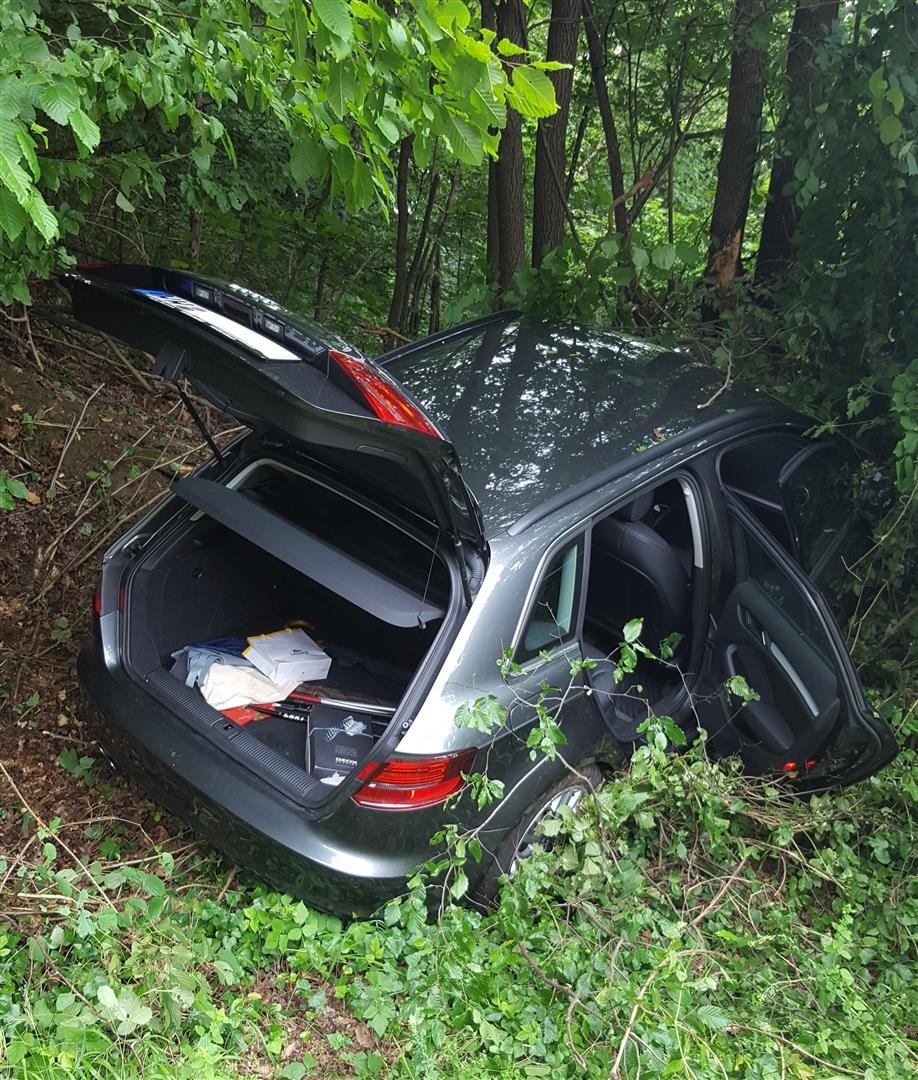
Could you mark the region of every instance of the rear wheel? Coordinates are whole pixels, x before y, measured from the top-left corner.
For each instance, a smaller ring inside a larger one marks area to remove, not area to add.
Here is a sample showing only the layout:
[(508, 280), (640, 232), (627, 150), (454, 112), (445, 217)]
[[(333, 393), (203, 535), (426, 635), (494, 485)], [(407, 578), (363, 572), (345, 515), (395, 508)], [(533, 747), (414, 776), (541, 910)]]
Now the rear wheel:
[(603, 779), (602, 771), (595, 765), (587, 765), (564, 777), (534, 800), (517, 825), (501, 844), (477, 891), (480, 902), (491, 905), (497, 899), (502, 875), (514, 876), (521, 862), (532, 852), (534, 844), (538, 844), (544, 849), (550, 849), (554, 843), (553, 838), (542, 835), (541, 828), (542, 823), (559, 812), (564, 805), (574, 810), (583, 799), (601, 786)]

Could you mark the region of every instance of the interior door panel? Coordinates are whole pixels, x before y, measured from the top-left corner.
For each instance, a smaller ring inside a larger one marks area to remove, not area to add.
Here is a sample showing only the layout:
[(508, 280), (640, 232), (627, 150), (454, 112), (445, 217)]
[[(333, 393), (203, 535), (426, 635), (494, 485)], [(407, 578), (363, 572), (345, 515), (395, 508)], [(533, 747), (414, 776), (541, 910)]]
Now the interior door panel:
[[(814, 788), (852, 782), (878, 769), (896, 754), (895, 740), (888, 726), (869, 709), (826, 601), (778, 543), (742, 505), (728, 499), (737, 566), (735, 584), (720, 613), (710, 639), (709, 693), (699, 708), (714, 753), (739, 754), (750, 772), (790, 774)], [(729, 680), (736, 675), (743, 677), (759, 699), (746, 703), (729, 689)]]

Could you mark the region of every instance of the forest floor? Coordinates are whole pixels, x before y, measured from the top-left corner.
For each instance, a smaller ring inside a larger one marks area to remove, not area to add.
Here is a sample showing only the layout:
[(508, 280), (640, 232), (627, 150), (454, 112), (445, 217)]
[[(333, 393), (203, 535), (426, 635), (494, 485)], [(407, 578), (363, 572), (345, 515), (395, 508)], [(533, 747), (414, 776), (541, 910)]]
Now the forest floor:
[[(98, 566), (107, 547), (160, 498), (173, 478), (189, 472), (209, 451), (171, 385), (146, 373), (109, 341), (66, 325), (52, 307), (47, 318), (31, 316), (30, 341), (19, 326), (0, 326), (0, 469), (28, 486), (28, 497), (0, 516), (0, 913), (27, 934), (45, 927), (49, 909), (18, 892), (17, 872), (39, 860), (36, 825), (59, 836), (63, 861), (71, 866), (98, 862), (103, 873), (128, 862), (158, 870), (166, 853), (170, 873), (185, 871), (195, 890), (226, 896), (236, 872), (193, 838), (185, 826), (152, 804), (131, 781), (116, 775), (101, 758), (79, 691), (75, 660), (88, 632)], [(271, 970), (260, 972), (247, 992), (263, 1014), (253, 1022), (283, 1014), (282, 1048), (265, 1052), (266, 1039), (255, 1038), (239, 1062), (240, 1076), (275, 1076), (281, 1063), (297, 1065), (305, 1051), (303, 1020), (289, 1009), (292, 989), (280, 987)], [(378, 1038), (331, 995), (309, 1020), (309, 1060), (311, 1075), (353, 1075), (344, 1050), (376, 1048)], [(211, 431), (224, 443), (243, 430), (199, 404)]]

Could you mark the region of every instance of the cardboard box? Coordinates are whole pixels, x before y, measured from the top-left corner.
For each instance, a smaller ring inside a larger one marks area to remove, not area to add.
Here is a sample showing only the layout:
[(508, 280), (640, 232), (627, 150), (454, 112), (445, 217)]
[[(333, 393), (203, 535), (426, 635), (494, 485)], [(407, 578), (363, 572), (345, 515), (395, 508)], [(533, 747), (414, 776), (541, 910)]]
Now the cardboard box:
[(330, 657), (301, 629), (284, 629), (273, 633), (248, 637), (249, 645), (243, 655), (252, 665), (269, 678), (279, 683), (290, 682), (320, 681), (326, 678), (332, 662)]

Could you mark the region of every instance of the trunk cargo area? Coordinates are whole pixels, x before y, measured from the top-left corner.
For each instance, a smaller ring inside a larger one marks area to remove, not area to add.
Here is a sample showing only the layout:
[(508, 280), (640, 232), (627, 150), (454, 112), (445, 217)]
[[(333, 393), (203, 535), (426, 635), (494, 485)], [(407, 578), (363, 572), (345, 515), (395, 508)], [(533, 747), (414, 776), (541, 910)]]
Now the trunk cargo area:
[[(255, 510), (260, 506), (303, 531), (303, 548), (290, 557), (296, 568), (233, 529), (202, 513), (185, 514), (148, 543), (128, 579), (125, 604), (127, 656), (136, 675), (175, 697), (177, 711), (235, 737), (237, 731), (199, 693), (168, 675), (174, 653), (188, 645), (224, 637), (244, 637), (276, 631), (293, 622), (302, 626), (333, 660), (327, 678), (297, 688), (313, 700), (308, 719), (273, 715), (253, 719), (238, 730), (259, 741), (258, 767), (268, 780), (290, 780), (299, 770), (299, 787), (308, 775), (307, 741), (310, 727), (332, 727), (350, 716), (363, 723), (375, 742), (390, 725), (408, 686), (442, 628), (450, 600), (450, 573), (442, 558), (429, 547), (361, 504), (277, 462), (260, 462), (245, 469), (228, 485)], [(339, 594), (338, 587), (353, 597), (355, 574), (334, 565), (317, 573), (323, 584), (308, 577), (310, 544), (319, 541), (345, 555), (360, 575), (376, 575), (383, 585), (423, 598), (415, 626), (395, 625)], [(252, 746), (243, 735), (237, 746)]]

